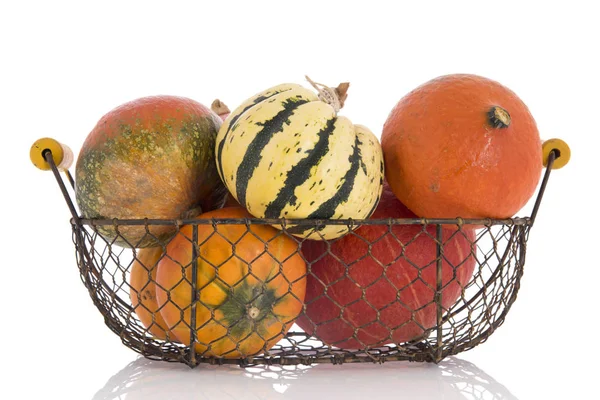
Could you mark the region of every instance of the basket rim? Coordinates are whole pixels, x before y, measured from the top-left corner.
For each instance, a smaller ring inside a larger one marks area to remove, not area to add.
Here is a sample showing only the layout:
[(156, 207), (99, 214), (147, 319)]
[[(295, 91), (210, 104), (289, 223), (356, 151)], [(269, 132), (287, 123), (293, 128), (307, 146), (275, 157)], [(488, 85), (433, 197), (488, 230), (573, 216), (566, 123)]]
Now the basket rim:
[(485, 218), (481, 219), (449, 218), (393, 218), (371, 219), (303, 219), (269, 218), (187, 218), (183, 219), (127, 218), (85, 218), (81, 217), (76, 221), (71, 217), (71, 225), (101, 226), (128, 225), (173, 225), (177, 226), (190, 225), (278, 225), (284, 227), (292, 225), (304, 226), (343, 225), (351, 226), (368, 225), (452, 225), (456, 226), (473, 225), (487, 227), (498, 225), (511, 226), (530, 226), (533, 221), (531, 217), (517, 217), (502, 219)]

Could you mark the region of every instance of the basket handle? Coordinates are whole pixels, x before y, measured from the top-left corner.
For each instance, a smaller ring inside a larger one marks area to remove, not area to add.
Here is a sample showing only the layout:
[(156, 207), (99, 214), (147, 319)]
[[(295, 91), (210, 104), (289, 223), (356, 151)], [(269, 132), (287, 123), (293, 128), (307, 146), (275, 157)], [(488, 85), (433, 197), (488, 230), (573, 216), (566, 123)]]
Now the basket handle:
[(571, 156), (571, 152), (569, 147), (567, 143), (560, 139), (556, 138), (552, 138), (542, 142), (542, 147), (543, 165), (547, 168), (551, 152), (555, 154), (554, 160), (551, 166), (551, 169), (559, 169), (565, 166), (569, 161)]
[(557, 138), (552, 138), (542, 142), (542, 152), (543, 164), (546, 169), (537, 196), (530, 218), (531, 222), (530, 227), (534, 224), (549, 177), (551, 171), (555, 169), (559, 169), (565, 166), (570, 161), (571, 153), (570, 148), (566, 142)]
[(45, 154), (46, 152), (50, 151), (55, 164), (61, 170), (68, 170), (74, 162), (74, 156), (72, 150), (67, 146), (51, 138), (42, 138), (35, 141), (30, 150), (30, 158), (34, 166), (45, 171), (51, 170), (50, 164), (46, 161)]
[[(86, 265), (90, 267), (86, 270), (81, 271), (84, 282), (88, 289), (92, 288), (94, 284), (94, 279), (91, 275), (104, 286), (107, 286), (102, 279), (98, 270), (94, 268), (95, 265), (86, 246), (80, 217), (77, 213), (74, 203), (67, 190), (65, 183), (60, 174), (61, 169), (65, 173), (70, 183), (72, 188), (74, 188), (74, 181), (68, 169), (72, 164), (74, 159), (73, 153), (69, 147), (51, 138), (43, 138), (36, 141), (32, 146), (30, 152), (30, 157), (33, 164), (39, 169), (52, 171), (71, 212), (72, 220), (78, 227), (75, 231), (75, 246), (78, 252), (85, 260)], [(118, 298), (117, 300), (127, 308), (128, 306)]]
[(73, 202), (61, 177), (59, 171), (64, 172), (72, 188), (74, 188), (74, 180), (68, 169), (73, 164), (74, 158), (72, 150), (67, 146), (54, 139), (45, 137), (35, 141), (31, 147), (30, 152), (30, 159), (34, 166), (41, 170), (47, 171), (51, 170), (54, 174), (69, 208), (75, 222), (79, 222), (79, 218)]

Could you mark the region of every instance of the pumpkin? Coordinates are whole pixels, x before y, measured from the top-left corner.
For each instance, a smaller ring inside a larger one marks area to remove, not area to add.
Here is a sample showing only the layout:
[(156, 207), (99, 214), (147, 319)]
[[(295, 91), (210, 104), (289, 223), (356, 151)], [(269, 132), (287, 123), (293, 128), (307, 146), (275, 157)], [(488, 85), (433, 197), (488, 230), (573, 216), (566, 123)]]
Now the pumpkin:
[[(216, 170), (214, 156), (215, 139), (222, 121), (210, 109), (191, 99), (172, 96), (152, 96), (137, 99), (123, 104), (104, 115), (88, 135), (81, 149), (76, 166), (76, 201), (84, 218), (155, 219), (173, 219), (193, 217), (199, 214), (222, 206), (226, 192)], [(152, 247), (172, 237), (176, 231), (174, 226), (149, 226), (148, 233), (145, 226), (119, 226), (118, 233), (113, 226), (97, 226), (98, 231), (106, 240), (124, 247)]]
[[(196, 340), (194, 346), (199, 355), (205, 357), (242, 358), (267, 351), (285, 335), (302, 309), (306, 285), (306, 264), (299, 253), (297, 242), (268, 225), (228, 224), (221, 222), (217, 224), (199, 224), (197, 245), (198, 251), (196, 283), (198, 301), (195, 305)], [(161, 313), (170, 331), (182, 343), (191, 345), (192, 303), (192, 225), (185, 225), (166, 247), (166, 254), (158, 264), (157, 277), (157, 298)], [(200, 215), (198, 219), (227, 218), (251, 218), (250, 214), (242, 208), (225, 208)]]
[(533, 195), (541, 176), (542, 158), (539, 133), (535, 121), (526, 105), (514, 92), (497, 82), (484, 77), (467, 74), (455, 74), (442, 76), (425, 83), (404, 96), (391, 111), (384, 125), (381, 141), (385, 159), (386, 177), (394, 193), (406, 206), (420, 217), (435, 218), (509, 218), (519, 211)]
[[(398, 344), (423, 337), (427, 329), (434, 327), (437, 321), (437, 309), (434, 302), (437, 277), (437, 264), (436, 227), (431, 225), (425, 228), (420, 225), (395, 225), (390, 228), (386, 225), (363, 225), (353, 233), (330, 243), (307, 240), (302, 243), (302, 253), (310, 264), (310, 272), (307, 279), (306, 310), (296, 321), (303, 330), (329, 345), (345, 349), (373, 348), (390, 343)], [(472, 276), (476, 262), (474, 254), (475, 230), (464, 228), (458, 232), (456, 226), (447, 225), (442, 230), (443, 251), (442, 274), (442, 306), (447, 310), (455, 303)], [(397, 199), (386, 184), (378, 207), (371, 219), (400, 218), (417, 217)]]
[(153, 247), (151, 248), (145, 248), (138, 251), (131, 267), (130, 282), (130, 298), (132, 307), (141, 322), (151, 335), (159, 339), (165, 339), (172, 340), (171, 336), (168, 331), (167, 325), (158, 310), (158, 304), (156, 298), (156, 275), (158, 263), (164, 253), (163, 247)]
[[(337, 115), (340, 99), (344, 99), (347, 86), (339, 85), (333, 106), (312, 91), (296, 84), (283, 84), (259, 93), (244, 102), (226, 118), (218, 134), (216, 145), (216, 159), (219, 174), (236, 200), (254, 216), (260, 218), (313, 219), (366, 219), (375, 209), (381, 192), (384, 168), (382, 151), (377, 138), (363, 125), (353, 125), (348, 118)], [(339, 237), (348, 232), (348, 226), (330, 225), (314, 229), (298, 226), (290, 226), (286, 231), (297, 236), (324, 239)]]

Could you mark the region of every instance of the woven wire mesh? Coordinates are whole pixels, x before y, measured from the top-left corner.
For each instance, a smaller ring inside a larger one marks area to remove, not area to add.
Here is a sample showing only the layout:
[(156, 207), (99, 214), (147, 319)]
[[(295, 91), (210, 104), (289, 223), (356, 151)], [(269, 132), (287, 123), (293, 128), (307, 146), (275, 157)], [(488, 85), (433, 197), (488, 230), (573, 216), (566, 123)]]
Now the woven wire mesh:
[[(466, 225), (460, 220), (444, 221), (382, 220), (350, 221), (353, 255), (339, 253), (345, 242), (321, 241), (316, 244), (289, 234), (284, 223), (268, 241), (256, 233), (258, 228), (274, 221), (254, 219), (185, 221), (186, 230), (182, 221), (107, 221), (81, 220), (73, 224), (73, 237), (81, 277), (94, 303), (104, 317), (105, 323), (130, 348), (150, 359), (181, 362), (193, 367), (200, 363), (252, 365), (372, 362), (399, 360), (434, 362), (470, 349), (485, 341), (502, 323), (516, 297), (523, 270), (530, 219), (489, 221), (484, 225)], [(128, 240), (118, 233), (131, 224), (145, 227), (146, 233), (157, 245), (161, 254), (158, 260), (145, 265), (149, 282), (166, 295), (167, 301), (154, 310), (149, 309), (140, 301), (134, 306), (131, 298), (143, 299), (145, 287), (138, 291), (131, 286), (132, 266), (143, 263), (134, 242), (129, 248), (117, 245), (117, 239)], [(154, 224), (172, 224), (176, 236), (188, 242), (193, 251), (188, 263), (173, 257), (167, 252), (169, 241), (162, 242), (152, 234)], [(172, 289), (154, 280), (150, 273), (164, 262), (175, 264), (181, 269), (177, 284), (189, 291), (189, 303), (176, 302)], [(170, 335), (160, 339), (151, 331), (159, 326), (157, 317), (170, 307), (172, 328), (174, 305), (179, 316), (175, 324), (188, 334), (187, 339)], [(295, 244), (296, 251), (282, 256), (273, 252), (273, 243), (283, 237)], [(228, 255), (218, 261), (202, 248), (217, 239)], [(242, 254), (243, 242), (250, 239), (260, 250), (254, 259)], [(287, 264), (299, 258), (306, 267), (301, 274), (290, 277)], [(222, 233), (221, 227), (233, 225), (244, 232), (234, 240)], [(204, 294), (217, 284), (226, 300), (213, 301)], [(241, 268), (236, 279), (226, 279), (224, 270), (232, 263)], [(257, 265), (266, 259), (275, 266), (271, 275), (263, 275)], [(298, 285), (323, 289), (318, 295), (303, 297)], [(450, 255), (455, 241), (466, 250), (459, 258)], [(108, 224), (118, 235), (107, 241), (102, 234)], [(243, 285), (250, 281), (254, 282), (249, 295), (238, 296)], [(317, 230), (323, 224), (344, 222), (303, 221)], [(138, 315), (145, 311), (153, 316), (151, 322), (143, 323)], [(368, 228), (378, 228), (377, 238), (367, 234)], [(322, 254), (308, 254), (304, 249), (310, 246)], [(363, 272), (367, 264), (373, 273), (365, 279)], [(400, 235), (410, 224), (412, 236)], [(377, 332), (378, 340), (370, 340), (368, 332)], [(225, 319), (223, 314), (236, 315), (234, 319)], [(330, 310), (325, 318), (322, 311), (327, 306)], [(428, 253), (427, 261), (423, 262), (422, 252)], [(404, 275), (398, 279), (398, 267)]]

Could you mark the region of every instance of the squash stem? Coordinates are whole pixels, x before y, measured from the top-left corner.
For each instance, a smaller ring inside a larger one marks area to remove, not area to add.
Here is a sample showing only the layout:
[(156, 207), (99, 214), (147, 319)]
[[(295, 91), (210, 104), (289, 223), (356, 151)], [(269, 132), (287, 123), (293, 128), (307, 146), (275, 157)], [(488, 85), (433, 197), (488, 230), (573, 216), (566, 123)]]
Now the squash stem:
[(508, 111), (498, 106), (493, 106), (488, 113), (488, 117), (490, 125), (491, 125), (495, 128), (506, 128), (510, 126), (511, 120), (510, 113), (509, 115)]

